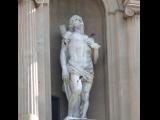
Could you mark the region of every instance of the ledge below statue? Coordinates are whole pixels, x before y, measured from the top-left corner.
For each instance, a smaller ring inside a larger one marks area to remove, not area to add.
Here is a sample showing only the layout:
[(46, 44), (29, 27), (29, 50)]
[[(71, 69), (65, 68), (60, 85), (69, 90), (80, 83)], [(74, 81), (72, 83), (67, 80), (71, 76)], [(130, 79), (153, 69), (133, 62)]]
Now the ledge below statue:
[(63, 120), (95, 120), (97, 119), (93, 119), (83, 118), (79, 118), (71, 117), (67, 117)]
[(93, 119), (81, 118), (70, 118), (68, 119), (64, 119), (67, 120), (95, 120), (97, 119)]

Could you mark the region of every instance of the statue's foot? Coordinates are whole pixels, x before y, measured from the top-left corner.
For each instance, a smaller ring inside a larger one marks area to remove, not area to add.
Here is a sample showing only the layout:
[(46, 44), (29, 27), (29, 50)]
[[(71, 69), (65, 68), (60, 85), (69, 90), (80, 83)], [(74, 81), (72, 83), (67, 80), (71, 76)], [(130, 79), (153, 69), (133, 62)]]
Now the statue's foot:
[(65, 120), (71, 120), (73, 118), (69, 116), (68, 116), (63, 119)]
[(87, 119), (87, 117), (82, 117), (82, 119)]
[(64, 120), (74, 120), (78, 119), (77, 120), (81, 119), (85, 120), (83, 119), (87, 119), (87, 117), (79, 117), (81, 118), (67, 116), (67, 117), (64, 118)]
[(79, 119), (85, 120), (86, 119), (87, 120), (87, 118), (85, 117), (82, 118), (82, 117)]
[(83, 116), (80, 118), (84, 119), (87, 119), (87, 116)]

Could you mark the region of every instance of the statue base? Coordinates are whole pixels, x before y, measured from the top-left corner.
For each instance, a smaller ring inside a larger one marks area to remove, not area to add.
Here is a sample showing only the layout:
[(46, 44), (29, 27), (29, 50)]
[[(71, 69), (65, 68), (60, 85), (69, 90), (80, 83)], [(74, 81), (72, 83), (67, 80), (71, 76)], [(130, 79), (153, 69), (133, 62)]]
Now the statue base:
[(97, 119), (93, 119), (83, 118), (77, 118), (71, 117), (67, 117), (63, 120), (95, 120)]
[(95, 120), (97, 119), (93, 119), (83, 118), (71, 118), (66, 120)]

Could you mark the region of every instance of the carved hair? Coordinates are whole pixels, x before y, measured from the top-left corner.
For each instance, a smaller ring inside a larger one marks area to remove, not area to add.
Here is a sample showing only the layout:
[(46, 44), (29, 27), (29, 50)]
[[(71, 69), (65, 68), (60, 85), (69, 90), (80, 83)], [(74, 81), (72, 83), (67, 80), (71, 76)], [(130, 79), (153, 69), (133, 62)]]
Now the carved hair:
[(80, 24), (81, 26), (80, 27), (81, 33), (84, 33), (84, 23), (82, 19), (83, 18), (77, 15), (74, 15), (70, 18), (69, 23), (69, 29), (72, 33), (74, 31), (75, 25), (75, 21), (78, 19), (81, 23)]

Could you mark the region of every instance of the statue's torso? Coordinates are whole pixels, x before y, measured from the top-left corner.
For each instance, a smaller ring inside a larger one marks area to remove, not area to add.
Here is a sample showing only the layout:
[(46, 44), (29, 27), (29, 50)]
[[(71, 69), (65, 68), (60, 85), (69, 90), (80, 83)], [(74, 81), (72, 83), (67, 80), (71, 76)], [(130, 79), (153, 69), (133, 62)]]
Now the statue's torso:
[(87, 66), (87, 64), (91, 62), (91, 48), (89, 47), (85, 38), (86, 38), (86, 36), (82, 34), (74, 32), (70, 37), (70, 40), (68, 46), (69, 58), (69, 60), (71, 60), (77, 63), (81, 66), (85, 66), (83, 67)]

